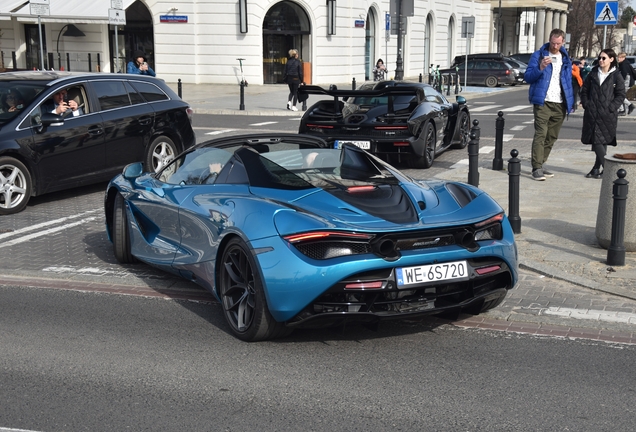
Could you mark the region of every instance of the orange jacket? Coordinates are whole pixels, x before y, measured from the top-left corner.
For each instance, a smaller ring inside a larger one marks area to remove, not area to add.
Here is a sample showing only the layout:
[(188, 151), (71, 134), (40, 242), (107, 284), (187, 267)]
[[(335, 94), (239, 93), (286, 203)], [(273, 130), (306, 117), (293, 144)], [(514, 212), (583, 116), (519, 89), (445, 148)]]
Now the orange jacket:
[(579, 87), (582, 87), (583, 83), (583, 81), (580, 74), (580, 69), (576, 64), (572, 64), (572, 73), (573, 77), (577, 80)]

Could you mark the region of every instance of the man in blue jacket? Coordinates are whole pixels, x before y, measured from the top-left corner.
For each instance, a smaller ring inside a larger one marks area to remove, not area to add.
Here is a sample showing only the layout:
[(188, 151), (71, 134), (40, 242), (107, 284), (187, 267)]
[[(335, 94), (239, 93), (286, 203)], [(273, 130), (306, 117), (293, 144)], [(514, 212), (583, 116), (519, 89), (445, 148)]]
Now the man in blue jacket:
[(559, 29), (553, 29), (550, 34), (550, 40), (531, 56), (524, 78), (530, 84), (529, 95), (529, 100), (533, 105), (535, 134), (532, 145), (532, 179), (542, 181), (555, 175), (543, 167), (559, 134), (561, 127), (566, 115), (574, 109), (574, 97), (572, 83), (572, 62), (563, 45), (565, 38), (565, 32)]

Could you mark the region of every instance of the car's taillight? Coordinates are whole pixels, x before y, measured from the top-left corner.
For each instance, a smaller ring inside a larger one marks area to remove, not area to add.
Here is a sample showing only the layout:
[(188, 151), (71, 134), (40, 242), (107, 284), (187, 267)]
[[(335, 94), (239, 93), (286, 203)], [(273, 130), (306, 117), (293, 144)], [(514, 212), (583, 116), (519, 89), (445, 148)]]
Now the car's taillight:
[(192, 124), (192, 122), (194, 111), (189, 106), (186, 110), (186, 113), (191, 124)]
[(361, 240), (370, 240), (374, 235), (341, 232), (335, 231), (320, 231), (318, 232), (313, 232), (303, 233), (285, 236), (283, 238), (291, 243), (295, 243), (307, 241), (330, 239), (331, 240), (356, 239)]
[(399, 141), (398, 142), (394, 142), (393, 145), (396, 147), (405, 147), (410, 145), (410, 143), (409, 142)]
[(506, 70), (505, 73), (507, 75), (511, 74), (510, 73), (510, 70)]
[(408, 126), (402, 125), (398, 126), (375, 126), (374, 129), (377, 130), (404, 130), (408, 129)]

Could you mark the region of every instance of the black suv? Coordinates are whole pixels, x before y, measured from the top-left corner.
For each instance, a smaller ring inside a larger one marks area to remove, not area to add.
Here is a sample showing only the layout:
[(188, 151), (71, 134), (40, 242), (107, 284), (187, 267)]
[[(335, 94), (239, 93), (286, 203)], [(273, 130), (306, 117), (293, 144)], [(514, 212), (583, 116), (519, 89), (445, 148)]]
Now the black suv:
[[(34, 71), (0, 73), (0, 215), (16, 213), (23, 210), (32, 196), (108, 180), (121, 171), (129, 163), (143, 161), (148, 170), (158, 171), (183, 150), (195, 144), (195, 136), (191, 124), (193, 111), (163, 80), (139, 75)], [(66, 93), (65, 104), (76, 108), (75, 113), (69, 109), (62, 115), (57, 114), (54, 95)]]
[(502, 85), (513, 85), (519, 82), (517, 74), (514, 69), (504, 58), (502, 54), (493, 53), (486, 53), (482, 54), (474, 54), (468, 55), (468, 67), (466, 73), (466, 56), (456, 56), (451, 68), (440, 70), (442, 75), (459, 73), (460, 82), (463, 82), (466, 75), (466, 83), (463, 85), (485, 85), (488, 87), (494, 87)]

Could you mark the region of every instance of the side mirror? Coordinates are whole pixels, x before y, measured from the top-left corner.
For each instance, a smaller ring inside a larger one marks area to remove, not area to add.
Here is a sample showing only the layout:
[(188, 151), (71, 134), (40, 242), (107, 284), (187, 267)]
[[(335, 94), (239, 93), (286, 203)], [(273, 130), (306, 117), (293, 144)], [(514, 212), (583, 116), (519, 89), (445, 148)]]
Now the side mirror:
[(143, 171), (143, 164), (140, 162), (135, 162), (125, 166), (122, 172), (123, 177), (128, 180), (133, 180), (137, 178), (142, 175)]
[(50, 113), (44, 113), (41, 117), (41, 124), (45, 127), (63, 125), (64, 121), (63, 117), (56, 114)]
[(466, 104), (466, 98), (463, 96), (459, 96), (459, 94), (456, 98), (457, 103), (461, 105), (462, 104)]

